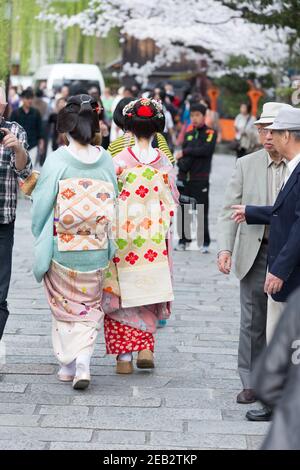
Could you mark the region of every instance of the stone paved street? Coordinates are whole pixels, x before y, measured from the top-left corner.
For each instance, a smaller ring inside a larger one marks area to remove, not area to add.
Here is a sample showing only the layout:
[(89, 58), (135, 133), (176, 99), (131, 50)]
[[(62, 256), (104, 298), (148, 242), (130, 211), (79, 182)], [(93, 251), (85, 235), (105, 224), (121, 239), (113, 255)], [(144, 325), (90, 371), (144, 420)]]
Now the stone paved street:
[(244, 419), (245, 412), (252, 406), (238, 405), (235, 401), (240, 384), (236, 369), (239, 322), (238, 283), (234, 276), (226, 277), (218, 273), (215, 263), (216, 255), (216, 220), (226, 184), (236, 161), (232, 156), (215, 155), (211, 183), (211, 232), (214, 240), (210, 254), (204, 255), (197, 250), (175, 253), (176, 300), (172, 317), (165, 329), (160, 329), (157, 336), (156, 369), (152, 372), (136, 370), (133, 376), (116, 376), (114, 370), (114, 358), (105, 355), (103, 333), (99, 338), (92, 364), (92, 387), (82, 392), (73, 390), (70, 384), (61, 384), (56, 380), (57, 364), (52, 352), (50, 332), (51, 319), (42, 287), (36, 283), (31, 273), (32, 239), (30, 232), (30, 202), (21, 200), (19, 205), (14, 254), (14, 268), (9, 299), (11, 314), (6, 331), (6, 364), (1, 366), (0, 383), (0, 449), (253, 449), (258, 448), (268, 428), (268, 423), (249, 423)]

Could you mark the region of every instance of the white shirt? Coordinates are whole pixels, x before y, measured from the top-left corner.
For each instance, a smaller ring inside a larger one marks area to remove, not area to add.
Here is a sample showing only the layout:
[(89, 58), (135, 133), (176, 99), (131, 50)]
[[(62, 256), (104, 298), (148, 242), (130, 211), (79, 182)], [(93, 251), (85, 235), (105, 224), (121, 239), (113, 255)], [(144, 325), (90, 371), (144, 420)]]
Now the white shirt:
[(285, 178), (284, 185), (286, 184), (289, 178), (299, 163), (300, 161), (300, 153), (293, 158), (293, 159), (288, 162), (287, 167), (287, 172)]
[(166, 133), (173, 129), (174, 128), (174, 124), (173, 119), (171, 114), (167, 109), (166, 107), (163, 107), (163, 112), (165, 116), (165, 125), (164, 132)]

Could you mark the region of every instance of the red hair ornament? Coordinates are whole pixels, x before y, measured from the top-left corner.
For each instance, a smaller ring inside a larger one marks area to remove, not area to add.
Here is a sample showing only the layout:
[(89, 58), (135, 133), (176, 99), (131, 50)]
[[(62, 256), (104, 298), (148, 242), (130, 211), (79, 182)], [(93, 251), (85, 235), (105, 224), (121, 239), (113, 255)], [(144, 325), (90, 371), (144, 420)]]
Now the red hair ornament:
[(137, 116), (142, 117), (152, 117), (154, 116), (154, 112), (153, 111), (149, 105), (141, 105), (137, 111)]

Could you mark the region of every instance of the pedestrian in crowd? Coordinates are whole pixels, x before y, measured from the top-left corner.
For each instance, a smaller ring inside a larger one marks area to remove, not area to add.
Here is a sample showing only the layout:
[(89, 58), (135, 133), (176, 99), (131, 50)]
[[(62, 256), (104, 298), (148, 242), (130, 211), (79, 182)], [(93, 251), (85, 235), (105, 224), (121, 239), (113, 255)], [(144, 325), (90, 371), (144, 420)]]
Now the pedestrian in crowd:
[[(123, 86), (118, 89), (118, 92), (112, 104), (111, 110), (113, 114), (115, 110), (120, 101), (124, 98), (133, 100), (134, 99), (133, 94), (132, 94), (130, 89)], [(123, 131), (120, 127), (115, 124), (114, 119), (111, 124), (110, 135), (110, 142), (112, 142), (123, 135)]]
[(73, 381), (73, 389), (85, 389), (90, 384), (90, 362), (98, 332), (103, 323), (104, 316), (101, 305), (102, 292), (105, 270), (115, 251), (115, 246), (110, 237), (111, 232), (110, 228), (114, 215), (114, 203), (117, 192), (116, 177), (111, 157), (104, 149), (90, 145), (99, 127), (98, 106), (96, 101), (87, 94), (69, 98), (66, 106), (58, 112), (57, 127), (59, 132), (66, 134), (69, 146), (61, 147), (46, 160), (33, 193), (32, 231), (36, 240), (35, 249), (34, 274), (38, 282), (44, 281), (46, 294), (52, 314), (52, 340), (55, 355), (61, 367), (58, 373), (59, 381)]
[(117, 365), (116, 372), (122, 374), (131, 374), (133, 370), (133, 352), (138, 352), (137, 368), (154, 368), (154, 336), (158, 319), (164, 319), (170, 317), (173, 294), (171, 275), (171, 243), (168, 237), (170, 222), (178, 195), (176, 190), (174, 169), (166, 156), (157, 148), (153, 148), (151, 144), (154, 134), (163, 130), (165, 122), (161, 104), (155, 100), (143, 99), (131, 102), (123, 109), (124, 125), (135, 137), (135, 145), (124, 150), (114, 158), (114, 164), (119, 175), (118, 179), (121, 192), (119, 198), (119, 215), (116, 241), (118, 249), (107, 275), (103, 304), (105, 314), (105, 334), (107, 354), (117, 354)]
[(20, 126), (24, 128), (27, 134), (28, 144), (28, 148), (31, 158), (31, 159), (35, 166), (37, 162), (37, 155), (38, 151), (42, 153), (44, 149), (44, 144), (42, 128), (42, 120), (40, 112), (33, 108), (33, 101), (34, 95), (32, 89), (27, 89), (23, 91), (21, 96), (22, 102), (22, 107), (13, 112), (10, 117), (11, 121), (17, 122)]
[(106, 116), (104, 106), (101, 97), (99, 97), (98, 101), (97, 99), (99, 110), (99, 114), (98, 112), (99, 118), (99, 128), (101, 136), (101, 144), (104, 149), (107, 150), (109, 146), (110, 142), (110, 128), (108, 123), (106, 119)]
[[(190, 109), (193, 128), (191, 131), (186, 133), (182, 150), (177, 152), (176, 156), (179, 169), (178, 180), (181, 194), (197, 199), (197, 204), (204, 204), (204, 240), (203, 237), (203, 227), (198, 222), (197, 242), (203, 253), (207, 253), (210, 242), (208, 213), (209, 211), (209, 177), (211, 169), (211, 164), (217, 138), (217, 133), (205, 125), (206, 106), (199, 104), (192, 104)], [(191, 242), (191, 219), (182, 206), (181, 209), (181, 217), (178, 218), (178, 231), (181, 235), (178, 245), (176, 249), (181, 251), (186, 249), (186, 245)]]
[(7, 299), (11, 275), (12, 261), (12, 252), (14, 240), (14, 225), (16, 216), (17, 194), (18, 178), (25, 179), (31, 174), (32, 166), (28, 150), (27, 138), (25, 130), (15, 122), (6, 121), (3, 117), (7, 104), (5, 91), (4, 87), (0, 87), (0, 261), (0, 340), (1, 340), (9, 314)]
[(67, 85), (63, 85), (60, 91), (60, 96), (58, 97), (61, 97), (65, 99), (65, 101), (66, 99), (67, 101), (70, 96), (70, 87)]
[(130, 87), (124, 87), (123, 94), (124, 97), (127, 98), (135, 98), (134, 93), (135, 95), (135, 90), (131, 90), (133, 89)]
[(240, 107), (240, 113), (236, 117), (234, 123), (235, 133), (236, 131), (235, 140), (235, 146), (237, 157), (237, 159), (249, 153), (254, 152), (257, 148), (258, 143), (256, 130), (254, 125), (255, 117), (251, 115), (251, 103), (242, 103)]
[(114, 100), (114, 96), (111, 93), (111, 91), (109, 87), (106, 87), (104, 90), (102, 97), (103, 106), (105, 111), (105, 114), (109, 124), (111, 123), (113, 114), (112, 111), (112, 105)]
[(64, 108), (67, 104), (67, 100), (66, 99), (62, 97), (57, 100), (55, 105), (54, 112), (51, 113), (49, 117), (49, 130), (50, 134), (52, 137), (52, 150), (54, 151), (58, 149), (58, 148), (66, 143), (64, 139), (63, 134), (59, 133), (57, 129), (57, 117), (60, 110)]
[(255, 384), (255, 388), (258, 398), (270, 408), (274, 410), (273, 412), (272, 423), (262, 446), (262, 450), (300, 450), (300, 435), (299, 431), (300, 409), (299, 395), (300, 393), (300, 356), (299, 352), (300, 326), (299, 308), (300, 298), (300, 289), (298, 288), (291, 296), (288, 301), (282, 316), (280, 319), (270, 343), (257, 364), (254, 375)]
[(110, 130), (108, 122), (106, 120), (105, 110), (104, 107), (103, 102), (100, 95), (99, 90), (97, 87), (93, 86), (93, 87), (89, 89), (88, 94), (94, 98), (97, 102), (98, 104), (99, 126), (99, 138), (101, 142), (102, 148), (107, 149), (109, 145), (110, 141)]
[(8, 102), (9, 106), (10, 114), (18, 109), (20, 105), (20, 96), (19, 98), (17, 87), (11, 86), (9, 89), (9, 93)]
[(47, 80), (43, 80), (39, 82), (38, 89), (42, 91), (45, 96), (47, 93)]
[(246, 404), (255, 402), (257, 398), (254, 392), (251, 377), (255, 362), (266, 346), (267, 295), (263, 292), (267, 268), (267, 258), (269, 231), (264, 225), (242, 225), (238, 231), (238, 225), (231, 219), (233, 205), (248, 203), (255, 205), (273, 205), (284, 181), (287, 168), (283, 155), (279, 154), (275, 148), (272, 135), (266, 127), (271, 124), (284, 104), (271, 102), (265, 104), (259, 120), (255, 122), (263, 149), (250, 154), (238, 160), (224, 197), (224, 204), (218, 219), (218, 265), (220, 272), (227, 275), (231, 272), (233, 252), (234, 254), (234, 271), (240, 282), (240, 304), (241, 308), (240, 331), (238, 354), (238, 369), (243, 388), (237, 397), (237, 403)]
[(32, 107), (37, 110), (38, 110), (42, 118), (42, 120), (46, 119), (47, 121), (48, 117), (48, 105), (46, 101), (45, 99), (44, 101), (44, 93), (41, 89), (36, 90), (36, 91), (32, 101)]
[(184, 139), (187, 130), (191, 124), (190, 114), (191, 96), (189, 93), (184, 100), (181, 107), (180, 122), (180, 127), (176, 140), (176, 146), (182, 146)]
[(130, 87), (130, 90), (133, 98), (136, 99), (139, 97), (140, 93), (140, 88), (135, 84)]
[[(114, 112), (113, 117), (113, 121), (117, 127), (122, 130), (122, 135), (114, 141), (111, 142), (108, 148), (108, 150), (111, 154), (113, 158), (126, 148), (135, 145), (135, 139), (133, 135), (129, 130), (125, 128), (125, 121), (124, 117), (123, 112), (124, 107), (134, 100), (131, 98), (123, 98), (118, 104)], [(158, 132), (154, 136), (152, 142), (152, 147), (160, 149), (167, 157), (172, 164), (175, 162), (174, 157), (170, 150), (166, 141), (162, 133)]]
[(207, 127), (214, 129), (217, 133), (217, 144), (221, 143), (222, 139), (222, 130), (220, 124), (219, 114), (217, 111), (213, 111), (211, 108), (210, 100), (207, 98), (201, 98), (200, 103), (206, 105), (207, 109), (205, 116), (205, 123)]
[[(266, 127), (272, 133), (275, 149), (288, 160), (284, 184), (279, 193), (274, 205), (261, 206), (251, 205), (233, 205), (234, 212), (233, 217), (236, 222), (240, 223), (245, 221), (249, 224), (256, 224), (270, 225), (268, 249), (268, 271), (265, 282), (264, 290), (268, 295), (266, 342), (269, 343), (279, 319), (284, 309), (288, 297), (300, 284), (300, 246), (299, 241), (300, 223), (300, 110), (286, 104), (280, 110), (272, 125)], [(254, 410), (246, 415), (252, 421), (262, 410)]]
[[(171, 151), (173, 150), (176, 144), (176, 135), (173, 117), (169, 106), (167, 106), (167, 101), (171, 105), (170, 101), (167, 100), (166, 92), (160, 88), (156, 88), (151, 96), (154, 99), (162, 102), (164, 117), (165, 115), (165, 127), (163, 131), (163, 135)], [(176, 109), (174, 113), (177, 113)]]
[(49, 139), (49, 124), (50, 108), (49, 103), (44, 94), (43, 90), (39, 89), (36, 92), (32, 102), (32, 107), (40, 113), (42, 121), (42, 134), (43, 142), (42, 149), (38, 150), (37, 163), (41, 166), (43, 166), (47, 155), (47, 151)]
[(164, 86), (164, 91), (165, 91), (167, 96), (172, 104), (172, 105), (177, 111), (179, 108), (181, 103), (180, 99), (175, 93), (174, 87), (172, 83), (166, 83)]

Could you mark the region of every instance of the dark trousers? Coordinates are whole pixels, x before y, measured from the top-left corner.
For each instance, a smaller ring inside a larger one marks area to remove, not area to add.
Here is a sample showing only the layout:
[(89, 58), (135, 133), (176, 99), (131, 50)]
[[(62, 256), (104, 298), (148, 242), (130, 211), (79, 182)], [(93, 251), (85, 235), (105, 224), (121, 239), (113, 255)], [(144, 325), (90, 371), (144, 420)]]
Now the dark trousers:
[(45, 122), (43, 120), (42, 127), (42, 132), (44, 143), (44, 149), (42, 153), (38, 147), (37, 159), (36, 163), (42, 166), (44, 165), (47, 155), (48, 146), (49, 142), (49, 134), (50, 130), (48, 122), (49, 121)]
[(1, 340), (8, 317), (9, 313), (7, 305), (7, 299), (11, 275), (12, 261), (12, 252), (14, 240), (14, 222), (9, 224), (0, 224), (0, 340)]
[[(185, 183), (184, 187), (180, 190), (181, 194), (194, 198), (199, 205), (203, 205), (203, 212), (201, 211), (201, 207), (198, 207), (197, 236), (198, 246), (210, 246), (209, 223), (208, 217), (209, 209), (209, 180), (200, 180), (198, 181), (192, 181)], [(180, 234), (180, 238), (179, 243), (185, 243), (191, 239), (191, 226), (192, 218), (186, 209), (185, 212), (182, 204), (181, 206), (181, 214), (178, 218), (178, 230)], [(203, 231), (204, 233), (204, 239), (203, 236)]]

